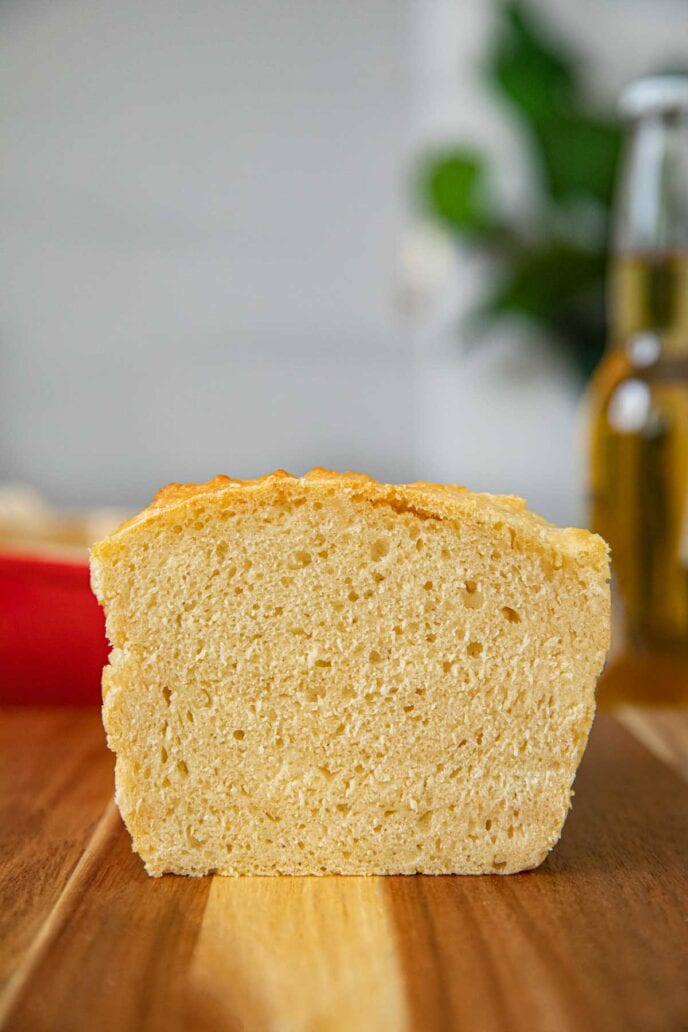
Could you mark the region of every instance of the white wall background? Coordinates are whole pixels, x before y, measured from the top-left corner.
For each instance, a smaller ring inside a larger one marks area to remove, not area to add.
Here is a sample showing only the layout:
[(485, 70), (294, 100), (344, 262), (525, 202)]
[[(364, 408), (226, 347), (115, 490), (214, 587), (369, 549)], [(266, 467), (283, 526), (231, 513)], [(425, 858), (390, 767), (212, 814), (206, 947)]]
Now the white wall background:
[[(316, 464), (363, 469), (387, 479), (431, 477), (524, 494), (546, 514), (565, 522), (577, 515), (580, 457), (575, 438), (576, 400), (549, 351), (522, 349), (511, 336), (466, 357), (457, 343), (457, 314), (478, 291), (481, 270), (464, 257), (409, 321), (400, 304), (399, 259), (407, 215), (409, 156), (432, 141), (467, 138), (487, 146), (502, 166), (502, 192), (517, 198), (524, 182), (525, 159), (510, 124), (480, 89), (477, 69), (492, 6), (478, 0), (254, 0), (5, 0), (0, 9), (0, 239), (0, 477), (38, 483), (53, 500), (68, 503), (139, 503), (166, 480), (201, 479), (220, 471), (251, 476), (279, 465), (299, 471)], [(687, 40), (688, 16), (683, 0), (538, 0), (594, 58), (590, 88), (612, 92)]]
[(38, 3), (4, 1), (0, 39), (2, 250), (0, 324), (0, 476), (37, 482), (57, 501), (141, 501), (166, 480), (204, 478), (220, 471), (249, 476), (281, 465), (299, 470), (316, 463), (367, 468), (389, 478), (412, 475), (411, 351), (395, 312), (394, 281), (404, 187), (402, 161), (409, 106), (404, 5), (392, 0), (222, 2), (215, 0), (56, 0)]

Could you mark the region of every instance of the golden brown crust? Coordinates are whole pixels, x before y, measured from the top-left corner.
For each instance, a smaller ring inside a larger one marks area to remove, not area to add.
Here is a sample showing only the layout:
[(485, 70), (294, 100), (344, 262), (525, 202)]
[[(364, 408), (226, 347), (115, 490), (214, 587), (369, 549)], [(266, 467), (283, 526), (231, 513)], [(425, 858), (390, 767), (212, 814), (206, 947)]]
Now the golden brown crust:
[(452, 519), (473, 515), (490, 523), (501, 522), (514, 532), (515, 538), (536, 547), (545, 547), (573, 559), (604, 569), (608, 567), (608, 547), (602, 538), (587, 531), (573, 528), (561, 529), (528, 510), (524, 500), (516, 496), (475, 493), (462, 486), (450, 484), (442, 485), (423, 481), (398, 485), (381, 483), (365, 474), (354, 472), (338, 472), (316, 467), (300, 478), (280, 469), (257, 479), (234, 479), (222, 474), (204, 483), (170, 484), (157, 493), (152, 503), (136, 516), (122, 524), (114, 534), (93, 548), (97, 555), (105, 543), (120, 540), (136, 528), (152, 519), (179, 519), (179, 509), (190, 503), (215, 496), (227, 507), (248, 503), (259, 504), (281, 500), (287, 505), (290, 497), (303, 492), (304, 487), (324, 497), (341, 492), (375, 504), (388, 504), (399, 511), (412, 512), (423, 518)]

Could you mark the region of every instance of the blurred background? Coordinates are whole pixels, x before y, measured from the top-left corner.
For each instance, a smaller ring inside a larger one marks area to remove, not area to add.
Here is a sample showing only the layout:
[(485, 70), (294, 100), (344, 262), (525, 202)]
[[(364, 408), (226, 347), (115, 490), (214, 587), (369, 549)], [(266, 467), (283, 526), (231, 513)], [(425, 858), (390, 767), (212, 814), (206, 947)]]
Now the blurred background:
[[(635, 76), (685, 66), (688, 14), (685, 0), (533, 0), (525, 4), (459, 0), (355, 0), (345, 3), (212, 0), (3, 0), (0, 10), (1, 133), (0, 480), (34, 484), (55, 504), (139, 506), (168, 480), (203, 480), (219, 472), (252, 477), (281, 466), (298, 473), (315, 464), (363, 470), (385, 480), (433, 479), (524, 495), (535, 509), (563, 524), (584, 520), (580, 397), (605, 335), (601, 307), (609, 201), (619, 144), (614, 104), (623, 86)], [(549, 137), (547, 102), (567, 94), (568, 121), (565, 142)]]

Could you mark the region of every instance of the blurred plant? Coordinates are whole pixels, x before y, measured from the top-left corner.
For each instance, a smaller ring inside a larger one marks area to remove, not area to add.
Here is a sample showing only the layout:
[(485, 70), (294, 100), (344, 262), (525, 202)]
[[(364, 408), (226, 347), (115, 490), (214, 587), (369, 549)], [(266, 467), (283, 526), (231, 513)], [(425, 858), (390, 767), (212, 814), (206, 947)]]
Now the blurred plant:
[(501, 316), (525, 316), (544, 328), (551, 340), (562, 348), (581, 375), (587, 377), (600, 359), (605, 340), (605, 307), (604, 288), (607, 241), (613, 186), (622, 133), (617, 119), (593, 110), (583, 88), (581, 64), (564, 46), (554, 43), (521, 0), (508, 0), (499, 4), (497, 30), (484, 68), (499, 97), (511, 107), (528, 142), (533, 161), (537, 202), (525, 219), (503, 213), (490, 188), (487, 158), (472, 149), (457, 146), (429, 156), (421, 170), (422, 199), (430, 213), (463, 241), (489, 254), (495, 263), (495, 285), (475, 313), (481, 323)]

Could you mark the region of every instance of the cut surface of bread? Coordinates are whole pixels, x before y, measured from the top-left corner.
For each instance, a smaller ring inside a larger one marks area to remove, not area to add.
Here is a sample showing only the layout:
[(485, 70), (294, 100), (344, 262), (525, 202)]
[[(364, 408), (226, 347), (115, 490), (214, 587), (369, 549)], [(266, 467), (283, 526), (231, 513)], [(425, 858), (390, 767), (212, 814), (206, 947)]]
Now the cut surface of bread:
[(258, 874), (508, 873), (538, 866), (559, 838), (570, 803), (572, 784), (594, 714), (594, 688), (609, 644), (608, 548), (599, 537), (580, 530), (561, 530), (530, 513), (520, 499), (428, 484), (384, 485), (364, 476), (315, 470), (301, 479), (279, 472), (256, 481), (214, 480), (202, 485), (169, 485), (148, 508), (92, 549), (93, 589), (105, 609), (112, 652), (103, 677), (103, 717), (110, 747), (116, 754), (116, 800), (148, 874)]

